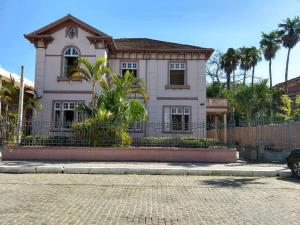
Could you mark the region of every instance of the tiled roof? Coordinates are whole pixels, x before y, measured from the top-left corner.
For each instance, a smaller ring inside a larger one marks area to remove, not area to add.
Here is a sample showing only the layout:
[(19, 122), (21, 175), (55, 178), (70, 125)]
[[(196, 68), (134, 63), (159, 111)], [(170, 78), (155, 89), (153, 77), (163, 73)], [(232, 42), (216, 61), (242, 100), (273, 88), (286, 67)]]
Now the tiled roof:
[(118, 50), (196, 50), (213, 51), (213, 49), (208, 48), (204, 48), (197, 46), (168, 42), (145, 38), (122, 38), (118, 39), (114, 39), (115, 45)]
[[(288, 84), (295, 82), (300, 81), (300, 76), (293, 78), (287, 81)], [(285, 82), (283, 82), (276, 84), (275, 87), (281, 87), (285, 85)]]

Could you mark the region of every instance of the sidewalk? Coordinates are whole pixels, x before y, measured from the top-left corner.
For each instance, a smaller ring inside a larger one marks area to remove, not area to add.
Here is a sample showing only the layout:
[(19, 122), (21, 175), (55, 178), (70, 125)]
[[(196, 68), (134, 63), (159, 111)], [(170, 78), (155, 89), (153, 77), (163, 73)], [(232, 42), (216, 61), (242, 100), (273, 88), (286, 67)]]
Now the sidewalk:
[(241, 162), (226, 164), (189, 163), (169, 163), (129, 162), (78, 162), (34, 161), (0, 161), (0, 173), (55, 173), (78, 174), (138, 174), (161, 175), (207, 175), (230, 176), (264, 176), (268, 177), (281, 176), (283, 177), (291, 175), (290, 171), (285, 164), (260, 164), (256, 163), (250, 164), (245, 162)]

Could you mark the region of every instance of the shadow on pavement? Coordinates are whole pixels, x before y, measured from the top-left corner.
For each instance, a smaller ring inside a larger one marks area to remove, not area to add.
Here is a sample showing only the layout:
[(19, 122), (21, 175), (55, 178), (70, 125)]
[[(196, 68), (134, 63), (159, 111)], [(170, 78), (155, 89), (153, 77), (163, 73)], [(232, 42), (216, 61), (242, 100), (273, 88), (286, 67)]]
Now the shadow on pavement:
[(221, 178), (218, 179), (210, 179), (202, 181), (201, 180), (201, 184), (205, 183), (204, 184), (216, 187), (242, 187), (250, 184), (264, 184), (265, 182), (256, 181), (260, 178)]
[(277, 179), (281, 181), (290, 182), (300, 184), (300, 178), (292, 177), (278, 177)]

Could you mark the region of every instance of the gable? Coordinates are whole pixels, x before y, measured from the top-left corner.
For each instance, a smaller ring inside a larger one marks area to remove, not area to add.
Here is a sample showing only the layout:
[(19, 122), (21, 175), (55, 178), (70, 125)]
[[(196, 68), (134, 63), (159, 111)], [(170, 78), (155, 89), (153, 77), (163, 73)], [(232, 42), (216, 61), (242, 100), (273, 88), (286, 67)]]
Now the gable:
[(66, 27), (71, 26), (76, 26), (92, 34), (93, 35), (105, 38), (111, 38), (111, 36), (107, 35), (107, 34), (93, 27), (69, 14), (68, 15), (45, 26), (31, 33), (25, 36), (29, 36), (50, 35), (55, 32)]

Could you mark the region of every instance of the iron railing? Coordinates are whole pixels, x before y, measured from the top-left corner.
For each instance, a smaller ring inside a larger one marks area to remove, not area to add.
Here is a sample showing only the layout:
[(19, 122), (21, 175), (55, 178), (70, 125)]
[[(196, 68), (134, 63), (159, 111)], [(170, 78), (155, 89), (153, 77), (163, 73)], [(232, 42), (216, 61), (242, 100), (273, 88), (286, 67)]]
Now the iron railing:
[(20, 128), (21, 132), (21, 137), (19, 141), (16, 135), (18, 128), (18, 123), (15, 121), (1, 121), (0, 126), (0, 140), (3, 145), (43, 146), (131, 146), (176, 147), (185, 147), (204, 148), (211, 147), (215, 148), (221, 146), (229, 145), (231, 143), (211, 138), (207, 138), (207, 134), (208, 130), (213, 129), (215, 125), (202, 122), (203, 123), (173, 124), (151, 123), (145, 122), (135, 123), (130, 125), (119, 123), (92, 123), (88, 122), (80, 123), (67, 123), (61, 124), (35, 121), (33, 122), (24, 122)]

